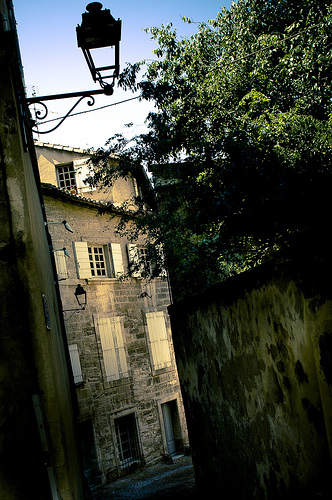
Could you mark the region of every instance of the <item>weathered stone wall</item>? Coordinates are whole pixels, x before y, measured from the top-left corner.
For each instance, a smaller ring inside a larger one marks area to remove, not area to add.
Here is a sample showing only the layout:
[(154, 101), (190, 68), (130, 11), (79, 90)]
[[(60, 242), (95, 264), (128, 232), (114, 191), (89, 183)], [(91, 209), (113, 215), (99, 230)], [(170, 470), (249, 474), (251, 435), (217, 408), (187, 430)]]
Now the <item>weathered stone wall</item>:
[[(127, 238), (121, 238), (115, 234), (116, 220), (108, 213), (100, 214), (97, 206), (62, 194), (59, 199), (49, 194), (54, 191), (43, 192), (49, 222), (67, 220), (74, 232), (70, 233), (64, 230), (62, 224), (50, 226), (53, 248), (59, 249), (65, 247), (71, 256), (67, 260), (68, 278), (59, 282), (67, 334), (68, 344), (77, 344), (83, 373), (83, 383), (76, 388), (79, 404), (79, 422), (92, 421), (101, 482), (114, 479), (121, 473), (113, 424), (114, 418), (128, 411), (135, 412), (145, 464), (151, 464), (160, 459), (167, 453), (160, 405), (168, 401), (177, 401), (181, 426), (182, 446), (188, 446), (188, 437), (182, 399), (174, 355), (169, 317), (167, 311), (170, 300), (167, 280), (159, 279), (150, 281), (132, 278), (121, 280), (106, 277), (78, 280), (74, 256), (73, 241), (86, 241), (102, 245), (107, 245), (112, 242), (120, 243), (124, 265), (128, 267)], [(100, 315), (104, 317), (119, 316), (123, 319), (124, 333), (129, 373), (129, 377), (109, 382), (106, 380), (100, 336), (95, 328), (94, 315)], [(167, 331), (171, 350), (172, 366), (154, 372), (151, 368), (144, 315), (147, 311), (165, 311)], [(77, 305), (74, 294), (78, 282), (82, 285), (87, 293), (87, 308), (78, 312), (72, 311)]]
[(300, 258), (279, 264), (270, 263), (257, 270), (234, 278), (199, 297), (169, 307), (179, 374), (186, 411), (198, 487), (203, 490), (208, 486), (216, 495), (226, 491), (236, 499), (282, 499), (295, 497), (312, 498), (315, 492), (325, 493), (329, 488), (327, 480), (332, 472), (329, 445), (331, 441), (332, 305), (330, 289), (331, 267), (328, 260), (312, 258), (303, 248), (304, 255)]

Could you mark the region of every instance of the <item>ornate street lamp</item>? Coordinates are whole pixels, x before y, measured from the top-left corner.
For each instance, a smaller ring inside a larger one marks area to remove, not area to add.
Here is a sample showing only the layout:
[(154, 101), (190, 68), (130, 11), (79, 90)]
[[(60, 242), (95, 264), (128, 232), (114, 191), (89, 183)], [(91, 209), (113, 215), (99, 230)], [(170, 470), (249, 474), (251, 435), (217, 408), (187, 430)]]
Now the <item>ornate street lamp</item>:
[[(48, 114), (48, 110), (45, 101), (79, 97), (78, 100), (56, 126), (51, 129), (46, 131), (32, 130), (40, 134), (50, 133), (58, 128), (84, 98), (88, 99), (87, 105), (92, 106), (95, 102), (94, 95), (104, 94), (109, 96), (113, 94), (115, 80), (119, 75), (119, 46), (121, 38), (121, 19), (115, 20), (111, 14), (109, 9), (102, 9), (102, 4), (98, 2), (92, 2), (86, 6), (87, 12), (82, 14), (82, 24), (76, 27), (78, 45), (82, 50), (94, 82), (99, 82), (101, 89), (95, 90), (36, 97), (30, 97), (26, 98), (27, 105), (40, 104), (44, 110), (35, 110), (35, 119), (44, 120)], [(114, 47), (115, 56), (113, 64), (108, 64), (104, 66), (97, 66), (92, 57), (91, 50), (106, 47)], [(112, 79), (109, 84), (107, 80)]]
[[(111, 14), (109, 9), (102, 10), (102, 4), (98, 2), (93, 2), (86, 6), (87, 12), (82, 14), (82, 24), (76, 28), (78, 46), (82, 49), (85, 58), (94, 81), (98, 81), (104, 89), (107, 85), (104, 80), (111, 78), (113, 79), (113, 84), (111, 84), (111, 89), (113, 87), (115, 78), (119, 76), (119, 46), (121, 38), (121, 20), (119, 19), (116, 21)], [(114, 46), (115, 52), (115, 60), (113, 65), (104, 66), (100, 67), (96, 67), (90, 50), (101, 48)], [(113, 72), (109, 73), (111, 69)]]

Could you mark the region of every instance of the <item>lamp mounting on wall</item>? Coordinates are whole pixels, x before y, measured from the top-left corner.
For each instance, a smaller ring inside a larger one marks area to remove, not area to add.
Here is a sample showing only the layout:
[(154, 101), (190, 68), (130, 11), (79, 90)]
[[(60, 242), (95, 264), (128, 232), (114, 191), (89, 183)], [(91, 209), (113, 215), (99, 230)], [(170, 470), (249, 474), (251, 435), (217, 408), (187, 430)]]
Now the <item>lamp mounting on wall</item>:
[(69, 258), (70, 258), (70, 256), (67, 250), (66, 251), (66, 247), (64, 247), (60, 249), (52, 249), (53, 254), (54, 252), (58, 252), (63, 251), (65, 256)]
[(72, 233), (74, 232), (71, 228), (69, 224), (66, 220), (62, 220), (64, 221), (54, 222), (45, 222), (45, 226), (49, 225), (58, 224), (63, 224), (66, 230)]
[[(111, 14), (109, 9), (102, 9), (103, 5), (99, 2), (92, 2), (86, 6), (87, 12), (82, 14), (82, 24), (77, 26), (76, 30), (78, 47), (81, 48), (94, 82), (99, 82), (101, 89), (96, 90), (76, 92), (70, 93), (26, 98), (26, 102), (28, 106), (38, 104), (42, 106), (43, 110), (34, 110), (35, 114), (35, 120), (34, 125), (38, 126), (37, 120), (44, 120), (48, 114), (48, 110), (45, 101), (79, 97), (78, 99), (65, 116), (61, 118), (59, 123), (48, 131), (42, 131), (32, 128), (32, 131), (41, 134), (49, 133), (57, 129), (72, 112), (84, 98), (88, 99), (87, 104), (92, 107), (95, 102), (94, 95), (104, 94), (109, 96), (113, 94), (114, 88), (115, 80), (119, 75), (119, 47), (121, 39), (121, 19), (115, 20)], [(114, 47), (114, 60), (112, 64), (108, 64), (101, 66), (96, 64), (90, 51), (99, 48)]]

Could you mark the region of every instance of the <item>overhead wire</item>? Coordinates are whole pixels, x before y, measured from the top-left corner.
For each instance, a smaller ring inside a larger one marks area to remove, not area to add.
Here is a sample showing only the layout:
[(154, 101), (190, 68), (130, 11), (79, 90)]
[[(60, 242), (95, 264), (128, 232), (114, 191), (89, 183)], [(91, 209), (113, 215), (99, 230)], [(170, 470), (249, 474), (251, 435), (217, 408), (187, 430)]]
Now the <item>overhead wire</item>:
[[(219, 60), (215, 62), (209, 70), (208, 73), (209, 75), (214, 69), (215, 71), (222, 62), (226, 68), (240, 61), (247, 59), (252, 56), (272, 49), (277, 47), (281, 44), (292, 39), (297, 37), (313, 29), (325, 24), (326, 22), (330, 20), (332, 16), (328, 16), (326, 19), (304, 29), (294, 34), (279, 40), (274, 44), (269, 45), (256, 50), (248, 54), (242, 56), (234, 60), (227, 64), (223, 61)], [(75, 116), (91, 112), (96, 111), (110, 107), (141, 98), (141, 96), (134, 97), (106, 105), (74, 113), (68, 116), (69, 117)], [(60, 117), (37, 123), (40, 125), (63, 119)], [(193, 94), (190, 91), (189, 94)]]
[[(137, 96), (131, 98), (106, 105), (98, 107), (99, 108), (94, 108), (83, 111), (77, 112), (70, 115), (67, 117), (70, 117), (95, 111), (99, 110), (113, 106), (127, 102), (137, 99), (138, 99), (142, 96)], [(59, 117), (44, 121), (43, 122), (39, 122), (38, 125), (40, 125), (51, 122), (59, 120), (60, 120), (64, 117)]]

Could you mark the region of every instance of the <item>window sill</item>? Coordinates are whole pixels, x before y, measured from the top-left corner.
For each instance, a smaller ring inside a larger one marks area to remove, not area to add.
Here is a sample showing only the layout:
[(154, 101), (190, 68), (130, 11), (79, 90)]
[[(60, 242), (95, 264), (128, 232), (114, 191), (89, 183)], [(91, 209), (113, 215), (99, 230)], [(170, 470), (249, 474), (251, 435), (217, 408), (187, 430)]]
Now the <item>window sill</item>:
[(89, 277), (91, 278), (87, 278), (87, 283), (90, 284), (99, 284), (105, 282), (103, 283), (117, 282), (118, 280), (118, 278), (112, 277)]

